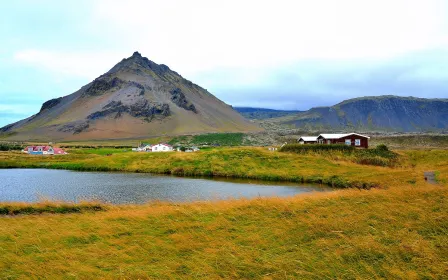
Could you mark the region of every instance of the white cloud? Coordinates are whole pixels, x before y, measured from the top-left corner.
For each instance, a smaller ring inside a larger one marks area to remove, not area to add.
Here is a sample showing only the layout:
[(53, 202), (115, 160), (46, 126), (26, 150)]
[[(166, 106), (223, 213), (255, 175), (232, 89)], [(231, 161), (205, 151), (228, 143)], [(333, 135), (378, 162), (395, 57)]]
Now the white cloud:
[(191, 73), (216, 67), (232, 67), (239, 66), (266, 67), (303, 59), (372, 59), (383, 58), (427, 48), (438, 47), (447, 43), (446, 14), (444, 1), (407, 1), (403, 0), (387, 1), (332, 0), (326, 1), (232, 1), (153, 1), (139, 0), (123, 1), (99, 0), (94, 7), (95, 27), (99, 33), (110, 30), (126, 45), (134, 46), (151, 58), (173, 64), (179, 65), (180, 70)]
[(114, 62), (119, 62), (125, 55), (118, 52), (110, 52), (106, 51), (102, 52), (56, 51), (45, 50), (27, 49), (14, 53), (14, 58), (16, 61), (54, 72), (55, 74), (62, 75), (71, 75), (86, 78), (90, 80), (93, 79), (106, 72), (113, 66)]
[(311, 1), (285, 0), (267, 1), (245, 0), (211, 1), (203, 0), (183, 1), (179, 0), (163, 1), (131, 0), (96, 0), (90, 7), (81, 7), (89, 11), (82, 26), (89, 28), (84, 31), (99, 40), (111, 42), (110, 48), (105, 50), (83, 50), (57, 51), (45, 49), (29, 49), (16, 52), (15, 58), (20, 61), (67, 75), (75, 75), (91, 79), (103, 73), (124, 57), (130, 56), (135, 49), (157, 63), (164, 63), (180, 73), (192, 77), (211, 69), (232, 67), (250, 70), (254, 68), (269, 68), (305, 59), (326, 60), (371, 60), (382, 59), (424, 49), (448, 46), (446, 4), (443, 0), (424, 1), (396, 0), (361, 1), (357, 0), (321, 0)]

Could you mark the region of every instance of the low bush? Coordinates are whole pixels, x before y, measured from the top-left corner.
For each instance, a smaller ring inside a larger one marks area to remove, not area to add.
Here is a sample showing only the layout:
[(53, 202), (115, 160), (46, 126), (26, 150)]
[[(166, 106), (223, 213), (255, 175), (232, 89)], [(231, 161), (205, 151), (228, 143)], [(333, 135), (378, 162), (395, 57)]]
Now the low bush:
[(378, 145), (376, 148), (376, 150), (381, 151), (389, 151), (388, 147), (386, 145), (382, 144)]
[(356, 149), (352, 146), (350, 146), (342, 144), (326, 145), (322, 144), (287, 144), (280, 148), (279, 152), (293, 152), (298, 153), (319, 152), (335, 151), (346, 152), (352, 152)]
[(0, 145), (0, 151), (15, 151), (22, 150), (24, 147), (21, 145), (15, 144), (11, 144), (3, 143), (1, 144)]
[(105, 207), (99, 204), (93, 204), (89, 203), (81, 204), (71, 204), (67, 203), (59, 204), (48, 203), (40, 204), (16, 204), (12, 203), (10, 204), (2, 203), (0, 206), (0, 215), (23, 215), (38, 214), (49, 213), (56, 214), (79, 213), (89, 211), (102, 211), (106, 210)]

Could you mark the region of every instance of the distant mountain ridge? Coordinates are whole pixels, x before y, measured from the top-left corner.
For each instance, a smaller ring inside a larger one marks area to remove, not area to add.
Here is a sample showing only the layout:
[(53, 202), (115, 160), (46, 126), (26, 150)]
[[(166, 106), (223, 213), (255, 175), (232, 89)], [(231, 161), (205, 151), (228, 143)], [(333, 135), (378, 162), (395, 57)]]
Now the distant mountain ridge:
[(245, 117), (249, 119), (264, 119), (282, 117), (289, 115), (298, 113), (303, 111), (291, 110), (284, 110), (268, 109), (264, 108), (244, 107), (233, 107), (235, 110)]
[(70, 95), (49, 100), (44, 103), (38, 113), (28, 118), (1, 128), (0, 133), (3, 138), (14, 140), (79, 140), (136, 138), (165, 135), (171, 135), (192, 134), (210, 132), (241, 132), (260, 131), (259, 127), (248, 121), (229, 106), (201, 87), (187, 80), (164, 64), (158, 64), (144, 57), (136, 51), (131, 57), (124, 59), (113, 67), (109, 71)]
[(291, 127), (307, 129), (376, 131), (417, 132), (427, 132), (448, 131), (448, 99), (429, 99), (413, 97), (403, 97), (388, 95), (383, 96), (365, 97), (355, 98), (343, 101), (333, 106), (325, 107), (316, 107), (304, 112), (293, 113), (271, 120), (281, 124), (287, 125)]

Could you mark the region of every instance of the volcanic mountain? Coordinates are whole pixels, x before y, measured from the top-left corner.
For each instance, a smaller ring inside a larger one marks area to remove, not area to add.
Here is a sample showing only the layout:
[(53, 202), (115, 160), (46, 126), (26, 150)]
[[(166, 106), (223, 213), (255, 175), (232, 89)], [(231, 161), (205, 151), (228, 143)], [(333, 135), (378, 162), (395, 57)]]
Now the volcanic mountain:
[(164, 135), (173, 135), (203, 133), (208, 132), (236, 132), (257, 131), (261, 129), (246, 120), (230, 106), (226, 104), (201, 87), (185, 79), (166, 65), (155, 63), (135, 52), (131, 57), (124, 59), (107, 72), (72, 94), (46, 101), (38, 113), (28, 118), (1, 128), (0, 133), (13, 140), (81, 140), (137, 138)]

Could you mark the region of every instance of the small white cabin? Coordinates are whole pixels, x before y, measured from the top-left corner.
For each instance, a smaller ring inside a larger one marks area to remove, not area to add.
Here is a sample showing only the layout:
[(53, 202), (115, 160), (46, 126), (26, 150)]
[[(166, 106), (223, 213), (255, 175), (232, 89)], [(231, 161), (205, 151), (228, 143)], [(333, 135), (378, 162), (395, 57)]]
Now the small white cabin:
[(319, 137), (315, 136), (301, 136), (298, 140), (299, 144), (316, 144), (317, 142), (317, 138)]

